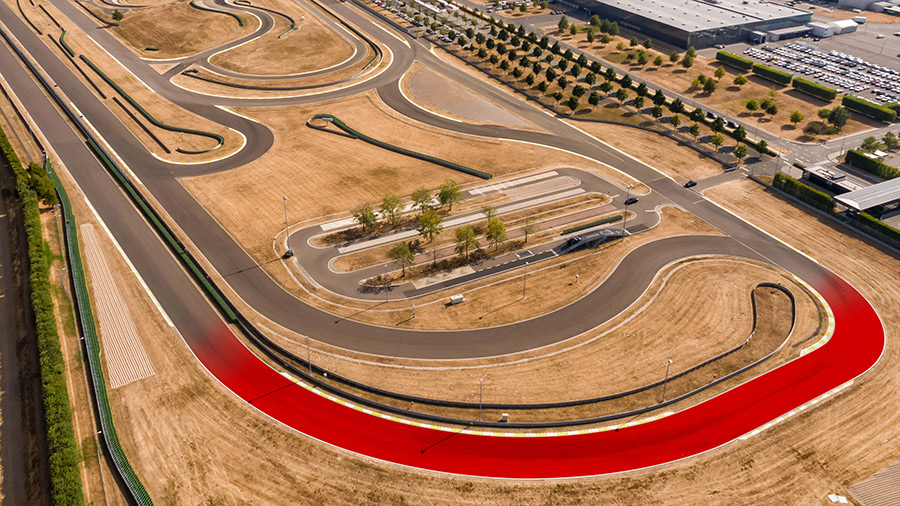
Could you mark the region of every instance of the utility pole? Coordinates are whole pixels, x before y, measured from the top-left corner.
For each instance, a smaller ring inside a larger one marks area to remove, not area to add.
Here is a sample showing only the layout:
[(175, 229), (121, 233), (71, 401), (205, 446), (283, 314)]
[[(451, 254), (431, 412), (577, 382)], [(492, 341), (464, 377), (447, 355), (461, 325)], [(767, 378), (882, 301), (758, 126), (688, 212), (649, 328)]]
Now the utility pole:
[(662, 396), (662, 402), (665, 402), (665, 399), (667, 383), (669, 375), (670, 367), (672, 363), (672, 359), (668, 359), (666, 366), (666, 374), (664, 382), (664, 388)]

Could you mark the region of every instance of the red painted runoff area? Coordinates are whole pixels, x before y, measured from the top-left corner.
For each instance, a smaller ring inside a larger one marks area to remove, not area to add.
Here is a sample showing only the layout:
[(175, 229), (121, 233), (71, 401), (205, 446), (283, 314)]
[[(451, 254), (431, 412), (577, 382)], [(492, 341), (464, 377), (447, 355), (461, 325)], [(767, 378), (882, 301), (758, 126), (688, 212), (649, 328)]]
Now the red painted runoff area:
[(196, 342), (188, 342), (203, 365), (230, 390), (272, 418), (307, 435), (346, 450), (390, 462), (423, 469), (474, 476), (525, 479), (587, 476), (625, 471), (662, 464), (705, 452), (735, 439), (862, 374), (878, 361), (884, 346), (884, 330), (874, 309), (853, 287), (836, 276), (827, 275), (813, 284), (834, 311), (836, 326), (832, 339), (819, 349), (704, 402), (664, 418), (619, 430), (577, 435), (538, 437), (487, 436), (439, 431), (387, 420), (340, 405), (293, 383), (255, 357), (223, 324), (218, 323)]

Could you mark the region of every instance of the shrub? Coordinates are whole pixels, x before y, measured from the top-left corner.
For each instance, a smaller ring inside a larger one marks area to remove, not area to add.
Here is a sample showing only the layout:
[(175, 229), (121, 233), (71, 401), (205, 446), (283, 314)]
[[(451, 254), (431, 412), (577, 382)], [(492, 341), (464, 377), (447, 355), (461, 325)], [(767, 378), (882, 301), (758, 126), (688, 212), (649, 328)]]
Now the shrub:
[(792, 86), (799, 91), (823, 100), (830, 101), (835, 100), (837, 93), (836, 89), (825, 86), (799, 77), (795, 77), (792, 82)]
[(819, 209), (827, 212), (831, 212), (834, 206), (834, 201), (831, 196), (784, 174), (779, 172), (775, 176), (773, 183), (774, 187), (790, 195), (797, 197), (811, 205)]
[(723, 63), (742, 70), (750, 70), (754, 65), (752, 60), (724, 51), (718, 51), (716, 55), (716, 59)]
[(753, 64), (752, 69), (753, 73), (771, 81), (786, 85), (791, 83), (793, 75), (787, 72), (782, 71), (760, 64)]
[(896, 241), (900, 241), (900, 231), (875, 218), (865, 212), (859, 214), (860, 219), (860, 223), (863, 227), (884, 235)]
[(855, 96), (845, 95), (842, 100), (842, 105), (851, 110), (880, 121), (889, 122), (895, 121), (897, 116), (897, 112), (891, 108), (877, 104)]
[(857, 150), (848, 150), (845, 161), (855, 167), (885, 179), (892, 179), (900, 176), (900, 170), (875, 159), (869, 157)]

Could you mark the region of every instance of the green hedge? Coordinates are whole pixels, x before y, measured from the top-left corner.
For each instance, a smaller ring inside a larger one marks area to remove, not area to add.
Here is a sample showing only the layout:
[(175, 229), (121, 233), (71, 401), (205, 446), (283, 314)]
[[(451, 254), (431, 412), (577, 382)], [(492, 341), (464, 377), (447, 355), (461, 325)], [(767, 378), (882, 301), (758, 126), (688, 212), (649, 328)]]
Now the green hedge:
[(615, 215), (584, 224), (568, 228), (562, 231), (561, 235), (564, 235), (576, 232), (590, 228), (618, 221), (622, 219), (622, 215)]
[(869, 157), (857, 150), (848, 150), (845, 161), (855, 167), (885, 179), (892, 179), (900, 176), (900, 170), (875, 159)]
[(884, 235), (896, 241), (900, 241), (900, 230), (892, 227), (864, 212), (863, 213), (859, 213), (860, 223), (863, 227)]
[(883, 106), (855, 96), (845, 95), (842, 100), (842, 105), (851, 110), (880, 121), (889, 122), (895, 122), (898, 112), (888, 107)]
[(723, 63), (742, 70), (750, 70), (754, 65), (752, 60), (724, 51), (718, 51), (716, 54), (716, 59)]
[(792, 82), (793, 87), (799, 91), (823, 100), (832, 101), (837, 97), (837, 90), (799, 77), (795, 77)]
[(146, 110), (104, 73), (90, 60), (85, 55), (79, 55), (79, 58), (86, 63), (86, 64), (121, 96), (126, 100), (146, 119), (154, 125), (165, 130), (202, 136), (216, 140), (218, 144), (215, 149), (225, 144), (225, 139), (220, 135), (213, 133), (198, 130), (176, 127), (162, 123), (149, 114)]
[(67, 34), (67, 30), (62, 30), (59, 40), (61, 45), (68, 54), (73, 58), (77, 55), (72, 48), (66, 43), (65, 38)]
[(900, 116), (900, 103), (894, 102), (891, 102), (883, 104), (883, 107), (885, 107), (892, 110)]
[(452, 162), (447, 161), (433, 156), (420, 153), (386, 143), (368, 136), (357, 131), (348, 126), (337, 118), (329, 114), (315, 114), (312, 119), (319, 119), (332, 122), (336, 126), (342, 130), (366, 142), (391, 151), (440, 165), (455, 170), (484, 179), (489, 179), (493, 176), (488, 173), (474, 169)]
[(809, 204), (822, 210), (828, 212), (832, 212), (834, 205), (834, 201), (831, 196), (784, 174), (779, 172), (775, 176), (773, 186), (781, 190), (790, 195), (800, 198)]
[(30, 177), (14, 152), (5, 134), (0, 129), (0, 146), (5, 160), (11, 167), (16, 179), (16, 192), (22, 203), (27, 242), (31, 300), (36, 326), (47, 442), (48, 447), (51, 497), (53, 505), (83, 505), (84, 501), (79, 465), (80, 458), (75, 438), (72, 417), (65, 376), (65, 362), (61, 350), (54, 311), (49, 278), (49, 260), (46, 256), (45, 243), (42, 232), (37, 194), (31, 186)]
[(244, 26), (244, 21), (241, 17), (234, 13), (229, 11), (208, 8), (195, 3), (195, 0), (191, 0), (190, 5), (194, 8), (203, 11), (213, 12), (223, 14), (225, 14), (234, 18), (239, 22), (239, 26)]
[(791, 83), (793, 76), (792, 74), (764, 65), (756, 63), (752, 67), (753, 73), (771, 81), (781, 84), (787, 85)]

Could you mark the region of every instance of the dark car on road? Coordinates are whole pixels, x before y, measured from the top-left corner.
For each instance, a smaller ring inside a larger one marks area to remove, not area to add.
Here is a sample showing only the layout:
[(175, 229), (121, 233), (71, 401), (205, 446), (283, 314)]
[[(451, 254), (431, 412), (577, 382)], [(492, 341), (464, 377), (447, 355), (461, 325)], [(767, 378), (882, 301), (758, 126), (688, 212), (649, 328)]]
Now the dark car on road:
[(624, 203), (626, 206), (634, 204), (638, 202), (638, 198), (634, 197), (629, 197), (631, 198), (626, 199)]
[(684, 185), (685, 188), (689, 188), (693, 187), (697, 185), (697, 182), (693, 180), (688, 180)]

